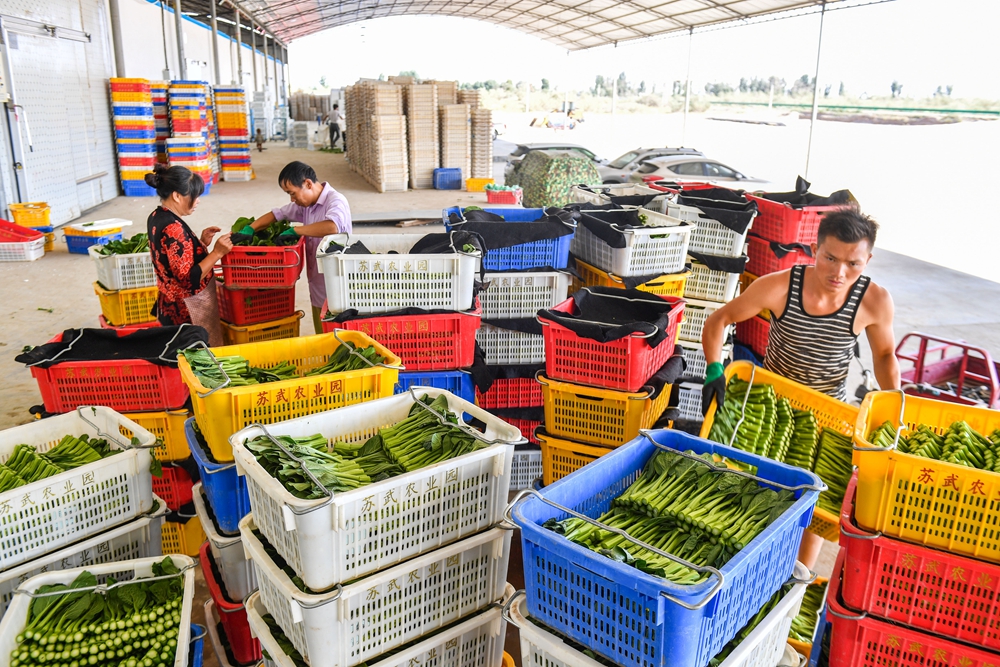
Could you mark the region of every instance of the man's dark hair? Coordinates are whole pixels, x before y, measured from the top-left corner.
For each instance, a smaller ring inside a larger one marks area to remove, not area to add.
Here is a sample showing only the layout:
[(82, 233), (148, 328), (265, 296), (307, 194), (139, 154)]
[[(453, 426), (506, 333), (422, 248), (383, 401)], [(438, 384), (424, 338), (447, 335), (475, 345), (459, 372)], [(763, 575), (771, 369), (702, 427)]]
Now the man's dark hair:
[(305, 180), (318, 181), (315, 170), (311, 166), (299, 161), (295, 161), (286, 165), (281, 171), (278, 178), (279, 186), (287, 183), (297, 187), (301, 187)]
[(339, 109), (339, 105), (338, 104), (334, 104), (333, 107), (333, 109)]
[(175, 191), (192, 202), (200, 197), (204, 191), (204, 182), (201, 176), (182, 166), (168, 166), (158, 163), (153, 166), (153, 171), (144, 175), (144, 180), (146, 184), (155, 189), (161, 200), (165, 200), (170, 197)]
[(867, 240), (870, 250), (874, 247), (879, 226), (871, 217), (862, 213), (857, 208), (847, 207), (826, 214), (821, 220), (818, 231), (818, 244), (822, 244), (827, 237), (832, 236), (844, 243), (857, 243)]

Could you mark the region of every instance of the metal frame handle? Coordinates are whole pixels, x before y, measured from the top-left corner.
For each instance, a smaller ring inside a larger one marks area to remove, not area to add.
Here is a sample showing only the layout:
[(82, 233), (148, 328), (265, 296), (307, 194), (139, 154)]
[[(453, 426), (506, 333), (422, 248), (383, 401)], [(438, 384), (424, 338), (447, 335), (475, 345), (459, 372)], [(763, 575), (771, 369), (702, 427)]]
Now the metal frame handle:
[(207, 632), (206, 626), (199, 626), (198, 627), (202, 628), (201, 633), (193, 636), (189, 639), (189, 644), (192, 644), (203, 639), (206, 636)]
[(282, 451), (292, 460), (297, 463), (302, 471), (316, 487), (320, 489), (327, 499), (321, 503), (301, 510), (293, 507), (288, 507), (292, 512), (300, 515), (309, 513), (325, 507), (331, 504), (334, 498), (334, 494), (321, 483), (307, 468), (304, 461), (295, 455), (290, 451), (276, 438), (271, 434), (263, 424), (256, 423), (251, 425), (251, 428), (259, 428), (265, 438), (269, 440)]
[[(370, 367), (380, 367), (397, 370), (405, 370), (405, 366), (401, 365), (397, 366), (386, 364), (382, 362), (377, 363), (373, 363), (366, 358), (354, 348), (349, 348), (350, 355), (357, 356)], [(341, 345), (346, 345), (346, 342), (340, 338), (340, 332), (347, 330), (335, 329), (331, 332)]]
[[(196, 392), (200, 398), (205, 398), (219, 390), (229, 387), (232, 381), (231, 377), (227, 374), (209, 346), (203, 341), (197, 341), (185, 349), (189, 349), (199, 347), (205, 350), (209, 355), (211, 360), (216, 366), (225, 379), (223, 383), (216, 387), (206, 392)], [(196, 377), (199, 383), (202, 381)]]
[(179, 572), (175, 574), (161, 575), (153, 577), (142, 577), (123, 581), (119, 581), (111, 585), (103, 584), (98, 584), (94, 586), (64, 589), (42, 593), (33, 592), (19, 588), (13, 591), (14, 594), (21, 594), (33, 598), (52, 597), (90, 591), (98, 593), (105, 593), (110, 590), (122, 586), (169, 579), (182, 576), (189, 570), (197, 566), (197, 561), (182, 567)]
[(89, 408), (95, 416), (98, 406), (78, 406), (76, 410), (78, 417), (88, 424), (96, 431), (98, 436), (109, 440), (115, 443), (120, 449), (154, 449), (160, 446), (156, 441), (151, 445), (133, 445), (131, 442), (123, 443), (114, 435), (106, 433), (95, 423), (86, 417), (83, 411)]
[(419, 399), (415, 392), (415, 387), (412, 386), (408, 388), (408, 392), (415, 403), (435, 416), (441, 424), (458, 428), (464, 433), (488, 445), (502, 444), (509, 445), (514, 445), (523, 444), (528, 441), (523, 436), (516, 441), (502, 440), (503, 439), (488, 440), (483, 434), (469, 426), (460, 420), (457, 424), (448, 421), (446, 417)]
[[(293, 264), (250, 265), (226, 263), (225, 257), (229, 257), (228, 253), (222, 260), (221, 265), (224, 268), (228, 268), (249, 269), (254, 270), (295, 268), (302, 265), (304, 253), (300, 252), (297, 246), (299, 242), (292, 246), (272, 246), (275, 247), (281, 247), (287, 252), (292, 252), (298, 260)], [(246, 288), (249, 289), (262, 289), (258, 287)], [(236, 246), (239, 247), (255, 247), (253, 246)], [(304, 239), (300, 235), (300, 243)]]

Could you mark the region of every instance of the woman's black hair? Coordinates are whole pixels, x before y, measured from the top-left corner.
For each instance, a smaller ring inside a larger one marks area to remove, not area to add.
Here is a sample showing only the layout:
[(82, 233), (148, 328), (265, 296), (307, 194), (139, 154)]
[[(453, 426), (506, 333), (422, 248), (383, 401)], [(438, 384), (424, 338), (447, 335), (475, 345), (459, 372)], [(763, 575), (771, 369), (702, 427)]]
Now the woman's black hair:
[(152, 173), (147, 173), (144, 177), (146, 184), (155, 189), (161, 200), (169, 198), (172, 193), (176, 192), (182, 196), (188, 198), (192, 202), (202, 195), (204, 191), (204, 182), (201, 176), (182, 166), (172, 166), (168, 167), (162, 164), (155, 164)]

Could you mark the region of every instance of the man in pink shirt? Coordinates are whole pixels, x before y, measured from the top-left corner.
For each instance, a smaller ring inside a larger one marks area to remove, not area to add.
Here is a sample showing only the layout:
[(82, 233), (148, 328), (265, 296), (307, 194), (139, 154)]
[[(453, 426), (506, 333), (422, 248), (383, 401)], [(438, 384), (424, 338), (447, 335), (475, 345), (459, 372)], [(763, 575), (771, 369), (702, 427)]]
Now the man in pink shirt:
[(279, 185), (289, 195), (291, 202), (256, 219), (251, 226), (255, 230), (262, 229), (277, 219), (303, 223), (289, 232), (306, 238), (306, 263), (315, 332), (322, 333), (321, 311), (326, 299), (325, 283), (317, 267), (316, 252), (323, 236), (340, 233), (352, 233), (351, 213), (347, 199), (325, 182), (319, 182), (313, 168), (297, 160), (285, 166), (279, 174)]

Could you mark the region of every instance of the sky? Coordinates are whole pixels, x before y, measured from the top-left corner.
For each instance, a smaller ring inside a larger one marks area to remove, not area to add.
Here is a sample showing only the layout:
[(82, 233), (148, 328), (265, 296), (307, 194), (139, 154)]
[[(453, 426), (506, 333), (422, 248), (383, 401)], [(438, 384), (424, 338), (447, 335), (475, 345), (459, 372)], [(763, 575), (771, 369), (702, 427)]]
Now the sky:
[[(593, 86), (595, 75), (616, 76), (623, 71), (631, 82), (647, 81), (647, 89), (685, 78), (689, 45), (692, 54), (691, 77), (697, 91), (707, 82), (739, 83), (740, 78), (779, 76), (789, 81), (815, 71), (819, 16), (814, 15), (693, 35), (691, 43), (686, 36), (572, 52), (516, 31), (476, 20), (433, 16), (407, 16), (376, 19), (327, 30), (292, 42), (289, 46), (290, 81), (293, 89), (317, 87), (322, 76), (330, 87), (348, 85), (358, 80), (413, 70), (421, 77), (470, 82), (482, 80), (530, 81), (537, 88), (543, 77), (560, 90), (579, 90)], [(850, 94), (888, 95), (894, 79), (903, 85), (903, 96), (928, 97), (939, 86), (952, 85), (954, 97), (1000, 99), (1000, 44), (994, 29), (1000, 22), (1000, 0), (897, 0), (883, 4), (828, 12), (825, 19), (820, 83), (837, 89), (842, 81)]]

